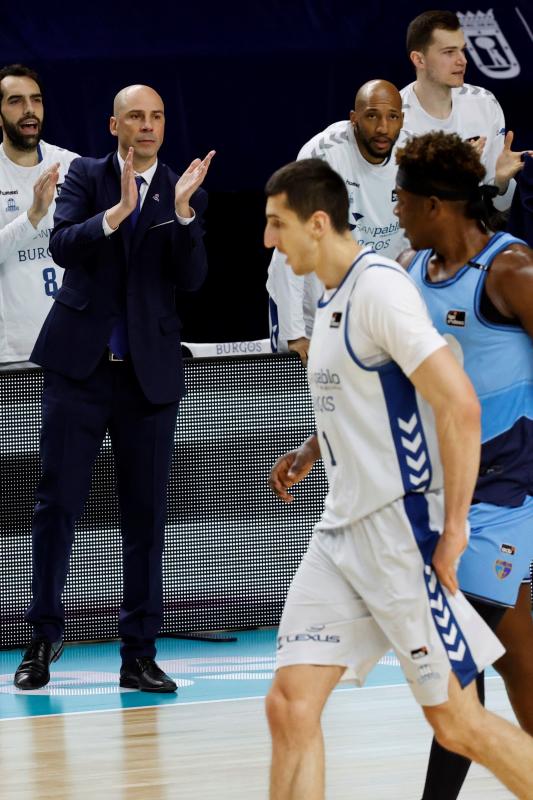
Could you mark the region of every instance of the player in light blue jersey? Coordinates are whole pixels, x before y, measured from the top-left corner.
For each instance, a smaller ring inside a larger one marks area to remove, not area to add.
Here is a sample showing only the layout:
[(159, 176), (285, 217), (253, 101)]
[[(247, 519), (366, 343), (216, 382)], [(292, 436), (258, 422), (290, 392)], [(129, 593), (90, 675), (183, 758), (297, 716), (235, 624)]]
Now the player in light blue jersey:
[[(516, 716), (524, 729), (533, 735), (533, 627), (531, 612), (530, 573), (533, 549), (533, 252), (523, 241), (507, 233), (490, 232), (491, 203), (485, 187), (480, 186), (486, 172), (477, 155), (457, 135), (433, 132), (413, 139), (398, 151), (397, 214), (413, 248), (399, 257), (422, 292), (434, 324), (458, 356), (475, 388), (482, 406), (482, 440), (481, 463), (470, 515), (471, 537), (458, 571), (460, 585), (484, 620), (496, 631), (508, 652), (494, 664), (504, 680)], [(470, 763), (446, 752), (434, 741), (423, 800), (453, 800), (457, 797)], [(477, 681), (481, 699), (484, 694), (482, 680)]]
[(480, 706), (473, 681), (477, 673), (504, 653), (500, 643), (457, 588), (456, 561), (466, 545), (467, 516), (479, 466), (480, 408), (470, 381), (431, 322), (419, 292), (409, 275), (395, 262), (352, 240), (347, 220), (348, 197), (342, 177), (320, 159), (304, 159), (279, 169), (267, 184), (265, 244), (282, 252), (296, 275), (315, 273), (326, 288), (317, 309), (309, 353), (308, 374), (318, 433), (299, 448), (278, 459), (268, 483), (281, 500), (291, 500), (289, 488), (308, 473), (320, 455), (325, 463), (329, 487), (323, 514), (290, 587), (279, 628), (275, 678), (267, 699), (267, 713), (273, 741), (270, 800), (324, 800), (324, 752), (320, 721), (325, 702), (338, 681), (349, 676), (361, 684), (375, 662), (393, 646), (413, 694), (442, 744), (487, 766), (517, 797), (533, 797), (533, 772), (524, 765), (533, 762), (533, 738)]

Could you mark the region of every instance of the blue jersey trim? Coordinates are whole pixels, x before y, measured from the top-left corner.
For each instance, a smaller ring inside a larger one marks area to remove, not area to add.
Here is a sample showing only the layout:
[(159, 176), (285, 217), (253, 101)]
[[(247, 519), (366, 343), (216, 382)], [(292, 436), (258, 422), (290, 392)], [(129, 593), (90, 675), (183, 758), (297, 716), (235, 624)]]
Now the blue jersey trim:
[(366, 255), (373, 253), (375, 251), (363, 249), (352, 264), (340, 283), (336, 288), (332, 295), (326, 300), (323, 300), (324, 294), (318, 301), (317, 306), (320, 308), (327, 306), (334, 298), (346, 281), (359, 261)]
[(388, 413), (389, 422), (405, 492), (423, 492), (429, 488), (432, 478), (432, 466), (424, 430), (418, 407), (415, 387), (395, 362), (391, 362), (390, 368), (378, 372)]
[(422, 494), (411, 493), (404, 496), (404, 507), (416, 541), (424, 562), (424, 577), (434, 623), (449, 659), (451, 668), (464, 689), (478, 674), (478, 670), (469, 647), (448, 602), (437, 576), (431, 565), (432, 556), (439, 537), (438, 532), (431, 530), (427, 498)]

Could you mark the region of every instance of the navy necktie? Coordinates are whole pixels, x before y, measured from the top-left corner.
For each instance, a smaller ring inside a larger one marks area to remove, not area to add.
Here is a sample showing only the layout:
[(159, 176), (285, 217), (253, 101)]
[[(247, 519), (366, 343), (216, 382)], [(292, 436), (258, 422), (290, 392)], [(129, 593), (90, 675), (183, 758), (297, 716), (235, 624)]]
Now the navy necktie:
[[(116, 356), (123, 359), (129, 352), (126, 310), (124, 311), (114, 325), (110, 337), (108, 345), (111, 352)], [(138, 191), (137, 203), (135, 208), (128, 219), (130, 226), (131, 232), (133, 232), (141, 210), (141, 195), (140, 188), (145, 181), (142, 176), (136, 176), (135, 179)]]

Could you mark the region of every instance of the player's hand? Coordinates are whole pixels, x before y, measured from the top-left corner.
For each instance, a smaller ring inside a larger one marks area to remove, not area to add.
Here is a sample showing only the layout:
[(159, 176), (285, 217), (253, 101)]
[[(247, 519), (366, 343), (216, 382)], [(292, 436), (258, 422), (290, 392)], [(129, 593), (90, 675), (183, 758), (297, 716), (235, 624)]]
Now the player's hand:
[(305, 478), (312, 468), (319, 455), (318, 441), (315, 434), (307, 440), (297, 449), (289, 452), (278, 459), (272, 468), (268, 480), (268, 484), (272, 491), (282, 500), (288, 503), (295, 499), (288, 491), (292, 486)]
[(304, 366), (307, 365), (310, 340), (305, 337), (301, 337), (295, 340), (288, 340), (287, 344), (290, 352), (297, 352)]
[(181, 175), (176, 184), (175, 191), (175, 210), (177, 215), (186, 218), (193, 216), (193, 212), (189, 205), (190, 198), (203, 182), (207, 174), (211, 161), (215, 154), (215, 150), (211, 150), (202, 161), (198, 158), (193, 160), (185, 172)]
[(487, 139), (487, 136), (479, 136), (477, 137), (472, 137), (471, 139), (467, 139), (467, 142), (471, 145), (473, 150), (481, 159)]
[(131, 146), (125, 159), (121, 177), (121, 197), (119, 203), (108, 210), (105, 215), (106, 221), (113, 230), (116, 230), (125, 219), (130, 216), (137, 206), (138, 196), (138, 191), (133, 166), (133, 160), (134, 150)]
[(60, 163), (56, 162), (41, 174), (34, 185), (33, 190), (33, 202), (28, 212), (28, 217), (33, 227), (37, 228), (39, 222), (46, 214), (55, 196), (57, 183), (59, 179), (59, 171)]
[(457, 565), (460, 557), (467, 545), (467, 539), (466, 532), (452, 534), (445, 529), (438, 542), (433, 555), (432, 563), (440, 583), (448, 589), (454, 595), (459, 588), (457, 576)]
[(496, 162), (495, 169), (495, 184), (502, 195), (506, 190), (509, 182), (523, 167), (524, 163), (522, 156), (526, 153), (533, 156), (533, 151), (512, 151), (511, 148), (514, 137), (513, 131), (508, 131), (505, 136), (504, 147)]

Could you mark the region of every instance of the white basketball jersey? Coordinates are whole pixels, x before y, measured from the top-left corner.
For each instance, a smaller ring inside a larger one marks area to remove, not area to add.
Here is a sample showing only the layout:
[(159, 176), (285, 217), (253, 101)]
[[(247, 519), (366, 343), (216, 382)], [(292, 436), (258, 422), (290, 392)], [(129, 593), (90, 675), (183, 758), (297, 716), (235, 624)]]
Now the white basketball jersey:
[(328, 478), (329, 490), (319, 528), (337, 528), (362, 518), (410, 492), (424, 492), (442, 488), (443, 480), (433, 413), (430, 407), (417, 393), (408, 377), (426, 358), (447, 343), (433, 327), (420, 293), (406, 272), (397, 263), (364, 249), (338, 288), (324, 295), (318, 305), (309, 355), (308, 376), (321, 452)]
[[(371, 164), (364, 159), (356, 142), (351, 123), (347, 120), (334, 123), (306, 143), (298, 153), (298, 160), (306, 158), (319, 158), (327, 162), (345, 181), (349, 199), (349, 223), (353, 238), (363, 246), (370, 245), (376, 251), (393, 258), (409, 246), (394, 214), (396, 199), (394, 191), (397, 167), (393, 148), (390, 158), (382, 164)], [(268, 270), (267, 291), (278, 307), (279, 335), (282, 340), (298, 339), (301, 335), (309, 337), (312, 330), (316, 302), (323, 288), (315, 275), (296, 276), (288, 266), (283, 255), (275, 250)], [(398, 145), (405, 139), (401, 133)]]
[[(414, 82), (401, 89), (404, 118), (404, 131), (411, 135), (422, 135), (431, 131), (442, 131), (446, 133), (456, 133), (464, 140), (485, 136), (487, 140), (481, 158), (487, 172), (484, 182), (488, 183), (494, 181), (496, 161), (503, 148), (505, 136), (505, 121), (502, 109), (496, 98), (491, 92), (480, 87), (466, 84), (459, 88), (452, 89), (452, 109), (449, 116), (445, 119), (436, 118), (428, 114), (422, 107), (414, 90)], [(509, 199), (508, 206), (512, 197), (512, 190)], [(507, 193), (502, 197), (507, 197)]]
[(78, 155), (42, 141), (40, 145), (42, 160), (33, 167), (20, 166), (9, 159), (0, 144), (0, 363), (23, 361), (28, 360), (38, 334), (62, 280), (63, 270), (53, 263), (49, 250), (49, 241), (55, 207), (55, 199), (35, 230), (26, 213), (33, 201), (33, 186), (42, 172), (56, 162), (60, 164), (59, 170), (58, 193), (72, 160)]

